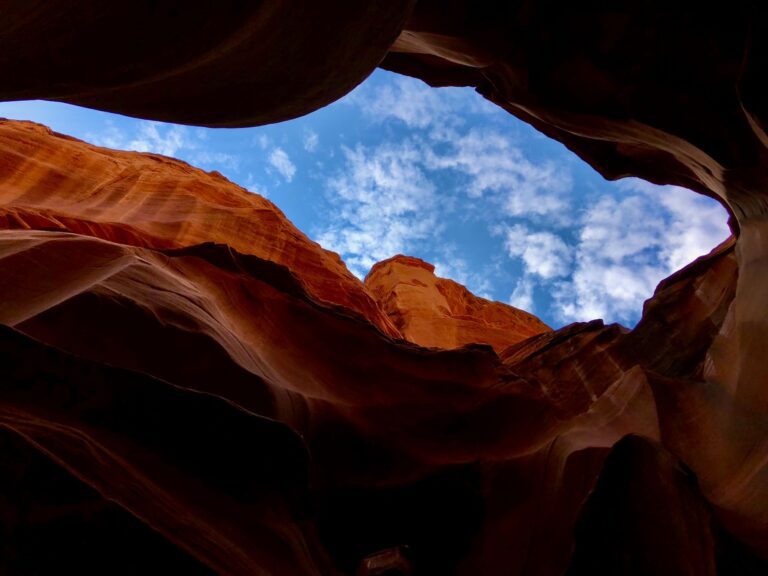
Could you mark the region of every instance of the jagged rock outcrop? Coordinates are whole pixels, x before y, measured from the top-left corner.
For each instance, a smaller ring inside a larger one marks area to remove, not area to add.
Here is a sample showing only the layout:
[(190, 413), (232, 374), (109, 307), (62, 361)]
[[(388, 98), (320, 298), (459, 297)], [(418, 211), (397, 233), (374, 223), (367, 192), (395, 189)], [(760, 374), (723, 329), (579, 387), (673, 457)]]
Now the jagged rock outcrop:
[(463, 286), (452, 280), (436, 277), (434, 273), (434, 266), (417, 258), (399, 255), (374, 265), (365, 280), (365, 286), (405, 339), (423, 346), (448, 349), (475, 343), (489, 344), (499, 353), (511, 345), (551, 329), (533, 315), (508, 305), (476, 297)]
[[(114, 573), (106, 549), (123, 555), (122, 538), (138, 568), (154, 553), (169, 571), (288, 574), (353, 573), (362, 557), (407, 543), (414, 574), (608, 574), (647, 567), (660, 573), (764, 574), (768, 557), (768, 296), (766, 89), (762, 77), (768, 58), (765, 7), (746, 0), (720, 4), (624, 0), (610, 4), (515, 1), (261, 3), (219, 2), (216, 11), (175, 1), (101, 3), (86, 0), (55, 7), (43, 2), (7, 2), (0, 30), (0, 99), (48, 98), (145, 117), (215, 126), (255, 125), (304, 114), (346, 93), (378, 64), (437, 85), (466, 85), (563, 143), (610, 179), (633, 174), (658, 183), (682, 185), (719, 199), (731, 213), (734, 238), (660, 284), (634, 331), (595, 322), (540, 332), (507, 347), (493, 330), (480, 338), (494, 304), (471, 305), (466, 319), (453, 306), (477, 302), (452, 288), (443, 311), (427, 295), (439, 282), (412, 289), (380, 272), (362, 286), (338, 261), (295, 231), (272, 206), (221, 179), (158, 156), (107, 152), (18, 122), (0, 125), (0, 337), (4, 470), (40, 480), (18, 508), (19, 482), (2, 484), (3, 560), (11, 574), (38, 570), (43, 547), (73, 525), (52, 502), (65, 502), (82, 534), (100, 533), (106, 546), (75, 570)], [(425, 340), (425, 326), (440, 327), (441, 338)], [(616, 549), (599, 558), (607, 537)], [(458, 347), (474, 339), (493, 345)]]

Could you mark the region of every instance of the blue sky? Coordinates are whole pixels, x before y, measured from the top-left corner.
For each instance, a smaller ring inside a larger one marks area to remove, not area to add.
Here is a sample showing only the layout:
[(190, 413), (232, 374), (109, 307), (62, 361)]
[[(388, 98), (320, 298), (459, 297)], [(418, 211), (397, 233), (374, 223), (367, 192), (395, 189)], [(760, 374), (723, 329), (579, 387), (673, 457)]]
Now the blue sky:
[(680, 188), (655, 186), (635, 178), (609, 183), (566, 148), (489, 103), (469, 89), (433, 89), (416, 80), (377, 70), (367, 81), (340, 101), (305, 117), (275, 125), (242, 129), (207, 129), (152, 122), (50, 102), (0, 103), (0, 117), (34, 120), (59, 131), (106, 147), (154, 152), (182, 159), (207, 170), (216, 170), (251, 191), (268, 197), (303, 231), (329, 249), (339, 252), (353, 272), (362, 278), (373, 263), (401, 252), (435, 263), (438, 275), (460, 281), (478, 295), (512, 304), (533, 312), (553, 327), (598, 318), (633, 326), (658, 282), (727, 237), (726, 213), (715, 201)]

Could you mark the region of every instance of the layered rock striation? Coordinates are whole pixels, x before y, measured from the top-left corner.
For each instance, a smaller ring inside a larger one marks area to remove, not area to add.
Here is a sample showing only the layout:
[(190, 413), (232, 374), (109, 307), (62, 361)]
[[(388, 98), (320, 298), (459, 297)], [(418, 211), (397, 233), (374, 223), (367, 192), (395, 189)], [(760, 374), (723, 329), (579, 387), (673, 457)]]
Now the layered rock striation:
[(768, 259), (766, 212), (768, 100), (761, 77), (767, 61), (765, 8), (739, 0), (723, 5), (626, 1), (567, 5), (550, 1), (249, 3), (224, 1), (214, 10), (173, 1), (101, 3), (85, 0), (54, 7), (44, 2), (7, 2), (0, 29), (0, 99), (55, 99), (148, 118), (212, 126), (242, 126), (273, 122), (309, 112), (345, 94), (377, 65), (440, 85), (472, 86), (489, 99), (569, 147), (608, 178), (636, 175), (661, 184), (678, 184), (719, 199), (730, 212), (733, 238), (660, 284), (634, 331), (596, 321), (551, 331), (526, 313), (476, 298), (454, 283), (436, 278), (427, 264), (401, 257), (379, 264), (362, 284), (335, 257), (304, 237), (271, 204), (214, 175), (164, 157), (101, 150), (28, 123), (0, 123), (0, 317), (1, 565), (5, 573), (94, 573), (349, 574), (387, 558), (415, 574), (517, 575), (640, 574), (765, 574), (768, 551)]
[(365, 286), (404, 338), (422, 346), (449, 349), (471, 344), (489, 344), (499, 353), (511, 345), (551, 329), (533, 315), (513, 307), (474, 296), (463, 286), (452, 280), (436, 277), (434, 266), (418, 258), (399, 255), (374, 265), (365, 279)]
[[(352, 573), (363, 558), (392, 546), (407, 545), (415, 573), (558, 574), (594, 562), (592, 543), (614, 529), (583, 510), (614, 444), (630, 433), (647, 439), (644, 455), (634, 464), (644, 470), (647, 458), (683, 459), (697, 480), (688, 490), (694, 502), (675, 514), (685, 528), (689, 509), (705, 510), (709, 541), (693, 549), (684, 529), (664, 537), (680, 548), (667, 566), (717, 571), (719, 553), (761, 566), (759, 506), (764, 496), (761, 416), (722, 399), (706, 378), (716, 367), (713, 350), (727, 355), (730, 344), (722, 337), (736, 293), (738, 270), (732, 240), (661, 284), (635, 331), (597, 321), (553, 331), (528, 313), (474, 296), (457, 283), (435, 277), (432, 265), (402, 255), (376, 265), (363, 284), (348, 272), (339, 259), (299, 233), (271, 203), (214, 175), (157, 155), (112, 151), (88, 145), (31, 123), (5, 121), (0, 124), (0, 315), (5, 386), (0, 421), (13, 448), (3, 466), (40, 460), (24, 475), (33, 481), (46, 470), (66, 478), (55, 498), (75, 502), (65, 517), (83, 532), (142, 549), (127, 566), (147, 565), (157, 546), (173, 569), (221, 573), (322, 574)], [(5, 508), (8, 536), (32, 532), (23, 548), (8, 548), (19, 574), (32, 569), (61, 524)], [(649, 547), (629, 539), (619, 541), (618, 557), (643, 557)], [(37, 507), (53, 496), (53, 487), (43, 483), (30, 500)], [(72, 570), (92, 566), (67, 556)], [(101, 556), (88, 560), (103, 569), (108, 562)], [(706, 417), (709, 429), (687, 424)], [(93, 506), (106, 511), (97, 517), (86, 511)]]

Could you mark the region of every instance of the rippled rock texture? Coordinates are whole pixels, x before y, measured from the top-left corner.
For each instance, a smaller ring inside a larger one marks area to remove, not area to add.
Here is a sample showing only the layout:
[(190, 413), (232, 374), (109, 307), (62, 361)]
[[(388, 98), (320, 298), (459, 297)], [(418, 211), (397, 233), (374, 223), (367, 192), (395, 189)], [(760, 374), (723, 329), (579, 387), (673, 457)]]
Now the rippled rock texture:
[(87, 573), (355, 574), (372, 574), (387, 562), (402, 573), (486, 575), (765, 574), (768, 570), (768, 230), (766, 222), (766, 14), (757, 3), (736, 1), (721, 5), (680, 2), (559, 3), (550, 1), (286, 2), (219, 2), (215, 10), (173, 2), (6, 2), (0, 27), (0, 98), (50, 98), (144, 117), (214, 126), (254, 125), (304, 114), (340, 97), (379, 64), (437, 85), (466, 85), (565, 144), (609, 178), (631, 175), (687, 187), (719, 199), (730, 211), (733, 238), (660, 284), (634, 331), (596, 321), (552, 331), (528, 314), (474, 297), (457, 284), (436, 278), (428, 264), (402, 256), (379, 264), (362, 284), (338, 260), (297, 231), (274, 206), (223, 179), (166, 157), (101, 150), (29, 123), (0, 123), (0, 531), (0, 564), (6, 574)]

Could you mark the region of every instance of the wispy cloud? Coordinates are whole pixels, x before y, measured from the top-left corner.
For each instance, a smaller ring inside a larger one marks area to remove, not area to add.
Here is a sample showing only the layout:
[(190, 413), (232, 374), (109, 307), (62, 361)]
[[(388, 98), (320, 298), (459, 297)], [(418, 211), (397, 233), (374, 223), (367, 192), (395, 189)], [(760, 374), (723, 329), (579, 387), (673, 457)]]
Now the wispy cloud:
[(190, 136), (187, 129), (183, 127), (174, 125), (163, 127), (158, 122), (144, 122), (139, 125), (138, 135), (128, 142), (128, 149), (143, 152), (152, 152), (168, 156), (174, 156), (183, 148), (195, 148), (190, 143)]
[(504, 247), (511, 258), (521, 258), (524, 264), (525, 273), (546, 280), (566, 276), (570, 273), (572, 260), (571, 251), (567, 244), (556, 234), (546, 231), (534, 231), (523, 225), (517, 224), (505, 229)]
[(282, 148), (278, 147), (272, 150), (268, 158), (269, 164), (288, 182), (292, 181), (296, 173), (296, 167), (286, 152)]
[(257, 194), (265, 198), (269, 196), (267, 190), (261, 183), (257, 182), (254, 176), (250, 171), (247, 175), (245, 182), (243, 186), (249, 191), (255, 194)]
[[(551, 323), (601, 318), (633, 324), (644, 301), (662, 278), (709, 250), (728, 234), (725, 211), (711, 200), (677, 188), (655, 186), (633, 178), (611, 185), (577, 168), (561, 148), (547, 148), (537, 135), (473, 92), (456, 88), (434, 89), (415, 79), (381, 73), (344, 99), (344, 119), (359, 123), (350, 130), (326, 132), (323, 123), (301, 125), (293, 143), (277, 132), (255, 132), (245, 135), (242, 147), (256, 153), (249, 159), (228, 153), (235, 148), (216, 148), (217, 137), (211, 131), (151, 122), (109, 123), (90, 140), (105, 146), (176, 156), (203, 167), (247, 172), (245, 187), (266, 196), (265, 182), (292, 182), (306, 165), (306, 178), (316, 178), (326, 193), (328, 220), (314, 223), (317, 240), (340, 253), (354, 273), (362, 277), (373, 263), (398, 253), (411, 253), (435, 262), (437, 274), (461, 282), (479, 295), (506, 298), (514, 305), (541, 314)], [(488, 265), (491, 258), (504, 264), (501, 270)]]
[(727, 214), (724, 208), (715, 201), (700, 195), (681, 188), (670, 186), (659, 187), (639, 179), (631, 178), (621, 182), (620, 187), (627, 192), (638, 192), (659, 205), (667, 215), (666, 220), (667, 225), (665, 241), (660, 251), (660, 257), (670, 271), (678, 270), (700, 256), (707, 253), (717, 244), (723, 241), (730, 233), (727, 223)]
[(268, 135), (261, 133), (263, 134), (258, 134), (253, 136), (252, 141), (252, 146), (257, 146), (263, 150), (266, 150), (271, 144), (272, 140)]
[(491, 129), (472, 129), (463, 133), (452, 131), (433, 136), (433, 146), (426, 150), (426, 164), (434, 169), (450, 169), (469, 176), (465, 192), (472, 198), (480, 198), (487, 194), (491, 204), (496, 204), (508, 216), (547, 216), (562, 221), (567, 217), (572, 181), (570, 173), (565, 165), (549, 160), (539, 163), (531, 162), (511, 138)]
[(237, 170), (240, 165), (240, 158), (231, 154), (207, 149), (193, 149), (189, 155), (191, 164), (207, 167), (227, 168), (233, 170)]
[(369, 121), (376, 124), (392, 121), (399, 122), (412, 129), (423, 129), (438, 130), (443, 128), (464, 125), (468, 115), (478, 115), (490, 119), (508, 118), (507, 113), (468, 89), (452, 87), (434, 88), (419, 80), (405, 76), (389, 75), (387, 82), (367, 82), (362, 84), (345, 98), (342, 102), (356, 106)]
[(393, 78), (389, 83), (375, 87), (367, 85), (363, 85), (348, 97), (347, 101), (358, 106), (366, 117), (375, 122), (382, 122), (388, 119), (397, 119), (412, 128), (426, 128), (432, 124), (438, 119), (442, 122), (446, 121), (453, 111), (449, 101), (434, 89), (417, 80), (399, 76)]
[[(541, 163), (530, 160), (510, 135), (503, 134), (489, 125), (474, 129), (462, 120), (460, 113), (473, 99), (465, 93), (437, 91), (411, 79), (395, 77), (389, 85), (357, 92), (352, 101), (375, 123), (391, 121), (400, 125), (401, 139), (388, 141), (375, 148), (358, 147), (344, 150), (347, 160), (344, 176), (334, 178), (329, 187), (336, 194), (331, 200), (337, 214), (332, 225), (320, 231), (320, 242), (341, 253), (352, 269), (361, 274), (372, 264), (397, 252), (414, 252), (428, 246), (439, 272), (489, 297), (493, 291), (488, 276), (456, 254), (447, 259), (435, 246), (447, 240), (441, 234), (448, 222), (456, 223), (456, 219), (483, 219), (489, 229), (511, 217), (544, 219), (562, 224), (570, 213), (572, 183), (569, 169), (551, 160)], [(551, 262), (552, 273), (542, 263), (535, 269), (543, 276), (556, 272), (556, 262)], [(563, 249), (552, 241), (550, 248), (561, 255)], [(439, 203), (434, 200), (434, 190), (440, 186)], [(479, 113), (489, 113), (482, 107), (478, 107)]]
[(329, 225), (320, 231), (318, 239), (322, 245), (342, 254), (351, 270), (362, 278), (375, 262), (412, 249), (417, 242), (436, 234), (438, 227), (438, 220), (435, 213), (435, 188), (420, 166), (421, 158), (419, 150), (410, 143), (405, 142), (398, 145), (384, 144), (372, 149), (359, 145), (354, 148), (344, 148), (345, 163), (343, 172), (328, 180), (329, 199), (334, 208), (334, 214)]
[[(508, 216), (547, 216), (551, 222), (562, 222), (557, 216), (559, 210), (566, 213), (571, 185), (568, 170), (558, 170), (553, 163), (538, 165), (532, 162), (506, 137), (493, 131), (483, 132), (472, 130), (456, 134), (452, 139), (417, 136), (405, 139), (402, 143), (387, 142), (373, 149), (359, 145), (353, 149), (345, 148), (346, 165), (343, 175), (332, 178), (329, 187), (336, 196), (330, 200), (338, 213), (330, 229), (321, 231), (320, 242), (342, 253), (353, 268), (361, 269), (395, 253), (413, 251), (419, 247), (419, 241), (429, 236), (434, 242), (438, 241), (436, 222), (448, 222), (456, 205), (468, 206), (466, 199), (483, 199), (487, 202), (484, 216), (489, 226)], [(563, 247), (543, 232), (534, 238), (550, 244), (529, 248), (526, 254), (542, 253), (547, 247), (563, 260)], [(549, 278), (563, 266), (553, 262), (540, 264), (535, 268), (538, 275)], [(458, 282), (469, 277), (466, 273), (460, 275), (458, 266), (444, 267)], [(434, 202), (435, 182), (441, 182), (440, 202)], [(533, 256), (528, 256), (533, 270)]]
[[(555, 226), (549, 230), (534, 229), (530, 224), (497, 226), (508, 256), (521, 262), (524, 268), (510, 296), (510, 304), (529, 310), (535, 305), (534, 293), (537, 287), (551, 296), (551, 315), (563, 322), (583, 321), (599, 318), (631, 324), (638, 318), (642, 305), (662, 279), (710, 250), (729, 235), (724, 209), (713, 201), (686, 190), (669, 186), (658, 187), (636, 179), (627, 179), (615, 192), (601, 195), (581, 207), (578, 217), (566, 228)], [(568, 237), (574, 237), (576, 242), (569, 242)]]
[(194, 165), (206, 168), (229, 168), (235, 170), (239, 165), (239, 158), (233, 155), (212, 149), (207, 141), (207, 133), (201, 129), (190, 129), (186, 127), (151, 121), (142, 121), (129, 128), (119, 129), (114, 122), (108, 121), (104, 129), (97, 133), (88, 134), (86, 138), (97, 145), (111, 148), (142, 152), (148, 152), (186, 160)]
[(534, 290), (534, 282), (528, 277), (521, 277), (518, 281), (509, 299), (509, 304), (517, 308), (533, 313), (535, 313)]
[(593, 318), (604, 318), (631, 323), (636, 318), (644, 300), (651, 296), (656, 286), (662, 279), (710, 250), (728, 236), (727, 217), (724, 209), (713, 201), (689, 191), (669, 186), (659, 187), (631, 178), (621, 185), (626, 195), (602, 196), (583, 213), (578, 230), (578, 242), (574, 249), (575, 267), (571, 277), (552, 286), (556, 312), (563, 321), (587, 320)]
[(437, 259), (433, 262), (436, 275), (443, 278), (448, 278), (462, 284), (474, 294), (487, 299), (493, 299), (493, 285), (489, 271), (472, 265), (464, 258), (460, 256), (456, 245), (444, 245)]
[(116, 149), (126, 149), (126, 136), (123, 130), (119, 129), (112, 120), (108, 120), (105, 124), (104, 128), (98, 133), (88, 133), (85, 138), (94, 145)]
[(303, 146), (306, 151), (312, 153), (316, 152), (319, 144), (319, 136), (316, 131), (311, 131), (311, 130), (306, 132), (303, 138)]

